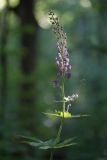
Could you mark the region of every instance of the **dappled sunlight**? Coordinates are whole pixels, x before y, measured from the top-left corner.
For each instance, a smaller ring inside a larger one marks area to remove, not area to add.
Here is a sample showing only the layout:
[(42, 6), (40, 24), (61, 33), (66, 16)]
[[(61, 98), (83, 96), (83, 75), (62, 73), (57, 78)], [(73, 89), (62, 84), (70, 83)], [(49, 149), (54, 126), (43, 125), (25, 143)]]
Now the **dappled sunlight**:
[(90, 0), (80, 0), (81, 7), (82, 6), (84, 7), (87, 8), (91, 7), (91, 3)]
[(6, 0), (0, 0), (0, 10), (4, 9), (6, 5)]
[(6, 7), (7, 3), (8, 2), (9, 6), (14, 7), (18, 5), (20, 1), (21, 0), (9, 0), (9, 1), (4, 0), (0, 0), (0, 10), (4, 9)]
[(9, 4), (12, 8), (13, 7), (17, 6), (20, 2), (20, 0), (9, 0)]
[(48, 19), (48, 15), (46, 15), (43, 13), (38, 13), (40, 14), (36, 16), (36, 18), (40, 27), (44, 29), (48, 29), (50, 26), (49, 20)]

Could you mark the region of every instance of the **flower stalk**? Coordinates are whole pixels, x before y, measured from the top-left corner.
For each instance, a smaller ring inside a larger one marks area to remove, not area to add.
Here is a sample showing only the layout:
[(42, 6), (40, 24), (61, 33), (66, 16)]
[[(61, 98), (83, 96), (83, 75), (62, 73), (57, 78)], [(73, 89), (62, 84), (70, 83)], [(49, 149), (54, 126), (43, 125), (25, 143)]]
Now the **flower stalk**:
[(59, 142), (61, 138), (61, 134), (64, 122), (64, 113), (66, 112), (65, 107), (65, 102), (66, 104), (65, 97), (65, 88), (64, 84), (65, 76), (68, 80), (70, 78), (71, 74), (70, 75), (71, 65), (69, 63), (69, 55), (67, 51), (67, 39), (66, 34), (63, 30), (63, 28), (60, 24), (58, 18), (58, 16), (57, 18), (51, 10), (49, 14), (51, 23), (52, 23), (53, 29), (54, 32), (57, 37), (58, 42), (57, 43), (58, 53), (58, 57), (56, 57), (56, 62), (58, 71), (57, 76), (57, 80), (54, 81), (54, 86), (59, 86), (61, 88), (62, 110), (62, 115), (60, 124), (57, 135), (55, 141), (55, 143), (58, 143)]

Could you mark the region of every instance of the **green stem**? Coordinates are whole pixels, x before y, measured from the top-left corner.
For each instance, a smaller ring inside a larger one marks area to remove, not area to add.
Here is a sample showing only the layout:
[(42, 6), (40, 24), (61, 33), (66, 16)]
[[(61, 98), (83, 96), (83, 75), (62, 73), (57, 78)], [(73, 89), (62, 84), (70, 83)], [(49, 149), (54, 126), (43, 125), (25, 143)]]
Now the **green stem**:
[(53, 160), (53, 156), (54, 152), (52, 149), (50, 156), (50, 159), (48, 160)]
[(50, 156), (50, 160), (53, 160), (53, 153), (54, 153), (52, 149)]
[(55, 142), (56, 143), (60, 141), (60, 138), (63, 126), (64, 120), (65, 104), (64, 97), (65, 97), (64, 84), (64, 74), (62, 77), (62, 83), (61, 90), (62, 100), (63, 102), (62, 107), (63, 117), (61, 118), (61, 122), (59, 128)]
[(65, 95), (64, 82), (64, 75), (62, 78), (62, 94), (63, 106), (62, 111), (63, 109), (63, 120), (64, 118), (65, 107), (65, 103), (64, 99)]
[[(61, 90), (62, 99), (63, 103), (62, 106), (63, 118), (62, 116), (61, 121), (57, 135), (55, 140), (55, 144), (59, 142), (60, 140), (62, 130), (64, 121), (64, 117), (65, 107), (65, 103), (64, 96), (65, 98), (64, 84), (64, 75), (63, 73), (62, 79), (62, 83)], [(51, 151), (50, 160), (53, 160), (53, 153), (54, 155), (53, 151), (54, 150)]]
[(60, 140), (61, 133), (63, 125), (63, 120), (61, 118), (61, 121), (58, 132), (56, 138), (55, 143), (59, 142)]

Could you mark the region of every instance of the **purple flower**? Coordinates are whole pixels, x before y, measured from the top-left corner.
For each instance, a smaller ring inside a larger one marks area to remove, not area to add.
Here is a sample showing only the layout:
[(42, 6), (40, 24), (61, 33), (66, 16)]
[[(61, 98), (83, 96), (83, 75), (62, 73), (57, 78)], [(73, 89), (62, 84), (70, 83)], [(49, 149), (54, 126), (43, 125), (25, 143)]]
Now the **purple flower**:
[(52, 82), (53, 86), (55, 87), (59, 87), (59, 80), (58, 79), (53, 81)]
[[(56, 82), (54, 83), (59, 84), (61, 77), (64, 76), (68, 79), (70, 78), (71, 74), (71, 65), (69, 63), (69, 55), (67, 49), (67, 39), (66, 34), (63, 30), (63, 28), (60, 24), (58, 19), (52, 11), (50, 11), (49, 14), (51, 23), (52, 23), (54, 33), (56, 34), (57, 38), (58, 42), (57, 40), (58, 56), (56, 58), (56, 62), (58, 70), (57, 76), (57, 80), (54, 81)], [(59, 83), (56, 83), (57, 82)]]
[(63, 76), (61, 75), (65, 75), (67, 78), (68, 79), (69, 79), (71, 75), (70, 71), (71, 73), (71, 65), (69, 63), (69, 54), (68, 54), (66, 46), (65, 45), (64, 46), (65, 42), (63, 43), (59, 43), (58, 41), (58, 51), (59, 51), (57, 59), (56, 57), (56, 62), (58, 69), (58, 75)]

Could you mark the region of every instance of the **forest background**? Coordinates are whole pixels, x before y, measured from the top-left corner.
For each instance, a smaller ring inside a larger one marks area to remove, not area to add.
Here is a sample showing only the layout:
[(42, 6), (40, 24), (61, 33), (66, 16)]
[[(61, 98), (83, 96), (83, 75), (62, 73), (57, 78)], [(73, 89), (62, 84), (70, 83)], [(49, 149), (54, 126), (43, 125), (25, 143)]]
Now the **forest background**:
[(57, 53), (56, 40), (51, 30), (51, 26), (49, 22), (48, 13), (51, 8), (58, 16), (67, 34), (68, 45), (71, 63), (72, 64), (71, 79), (66, 85), (67, 91), (71, 96), (73, 92), (79, 94), (79, 100), (73, 104), (72, 111), (73, 114), (90, 114), (90, 118), (71, 119), (66, 121), (66, 126), (63, 131), (63, 138), (76, 136), (78, 140), (78, 145), (74, 147), (58, 150), (55, 155), (55, 159), (68, 160), (107, 160), (107, 66), (107, 1), (105, 0), (44, 0), (0, 0), (0, 160), (47, 160), (49, 156), (48, 150), (45, 152), (20, 143), (17, 135), (35, 136), (43, 139), (47, 139), (50, 137), (55, 136), (57, 129), (58, 122), (47, 119), (42, 113), (49, 110), (54, 111), (55, 107), (53, 101), (58, 95), (57, 91), (53, 87), (51, 83), (55, 78), (56, 74), (55, 59)]

